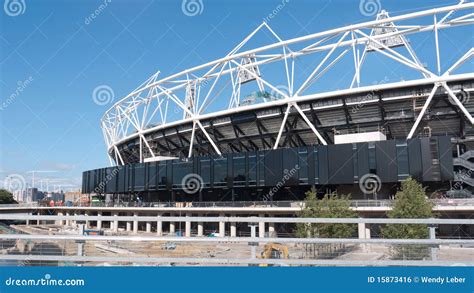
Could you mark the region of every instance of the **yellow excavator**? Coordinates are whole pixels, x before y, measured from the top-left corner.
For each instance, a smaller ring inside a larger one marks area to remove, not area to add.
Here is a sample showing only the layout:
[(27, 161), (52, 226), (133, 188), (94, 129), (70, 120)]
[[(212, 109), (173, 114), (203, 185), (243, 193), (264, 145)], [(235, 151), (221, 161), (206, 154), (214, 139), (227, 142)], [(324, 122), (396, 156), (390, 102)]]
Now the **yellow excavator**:
[[(289, 252), (288, 247), (282, 244), (278, 243), (268, 243), (264, 246), (264, 250), (260, 253), (262, 254), (257, 258), (266, 259), (288, 259), (289, 257)], [(260, 266), (269, 266), (266, 264), (260, 264)]]

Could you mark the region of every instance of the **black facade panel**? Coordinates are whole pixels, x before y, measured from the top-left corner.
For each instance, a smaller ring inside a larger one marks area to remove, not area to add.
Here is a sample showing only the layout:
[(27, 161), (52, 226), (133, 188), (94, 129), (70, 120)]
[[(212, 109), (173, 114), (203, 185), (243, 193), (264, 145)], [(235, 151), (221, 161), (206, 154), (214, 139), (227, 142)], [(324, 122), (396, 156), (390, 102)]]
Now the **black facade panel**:
[(112, 193), (116, 193), (117, 191), (117, 173), (116, 171), (117, 167), (113, 167), (105, 169), (106, 176), (105, 179), (105, 193), (109, 194)]
[[(226, 178), (226, 184), (227, 188), (232, 188), (233, 186), (234, 177), (233, 172), (233, 156), (238, 155), (236, 154), (228, 154), (223, 156), (227, 159), (227, 172), (228, 176)], [(241, 154), (240, 155), (241, 157)], [(245, 166), (245, 163), (244, 164)]]
[(276, 186), (279, 181), (281, 181), (283, 172), (283, 164), (282, 149), (276, 149), (278, 150), (270, 151), (266, 152), (265, 157), (265, 186)]
[(377, 142), (375, 146), (376, 154), (377, 176), (378, 175), (382, 182), (398, 182), (398, 176), (396, 160), (396, 144), (395, 140), (389, 140), (387, 141), (381, 141)]
[(158, 172), (157, 179), (157, 185), (159, 190), (162, 190), (167, 189), (167, 183), (168, 185), (167, 178), (167, 165), (166, 161), (160, 161), (162, 162), (157, 162), (157, 174)]
[(146, 185), (147, 190), (157, 190), (158, 176), (158, 164), (155, 162), (153, 162), (145, 165), (147, 165), (147, 172), (146, 170), (147, 176), (147, 187)]
[(94, 184), (96, 173), (99, 170), (93, 170), (89, 172), (88, 181), (88, 187), (89, 193), (93, 193), (95, 188), (95, 182)]
[(127, 183), (126, 170), (124, 166), (121, 166), (123, 167), (119, 169), (118, 173), (117, 192), (122, 193), (126, 192), (128, 190)]
[(353, 152), (353, 148), (352, 144), (340, 144), (338, 145), (329, 145), (328, 148), (329, 175), (329, 184), (350, 184), (354, 182), (353, 164), (353, 160), (352, 156)]
[(438, 151), (440, 164), (441, 180), (444, 181), (452, 180), (454, 178), (453, 167), (453, 159), (452, 150), (451, 137), (448, 136), (438, 137)]
[(423, 172), (422, 166), (421, 149), (421, 143), (419, 139), (411, 139), (409, 140), (408, 141), (408, 150), (409, 168), (410, 176), (415, 179), (419, 181), (422, 180)]
[(314, 185), (315, 183), (316, 172), (315, 167), (315, 155), (316, 155), (314, 151), (315, 146), (312, 146), (308, 147), (308, 184), (310, 185)]
[(367, 174), (370, 173), (369, 168), (369, 156), (368, 143), (359, 143), (361, 144), (357, 144), (356, 154), (353, 155), (357, 156), (357, 174), (356, 174), (359, 180), (363, 176)]
[(319, 180), (319, 185), (324, 185), (328, 184), (329, 173), (328, 162), (328, 146), (318, 146), (317, 167), (318, 172), (319, 172), (318, 176)]
[(433, 181), (433, 175), (432, 156), (430, 145), (430, 138), (426, 138), (424, 137), (420, 139), (421, 152), (422, 168), (422, 180), (425, 181)]
[[(282, 162), (283, 172), (282, 176), (277, 180), (284, 182), (284, 186), (295, 186), (299, 184), (299, 179), (298, 175), (297, 168), (299, 161), (298, 153), (298, 149), (295, 148), (291, 149), (282, 149)], [(284, 181), (283, 179), (284, 176)]]
[(172, 160), (93, 170), (83, 172), (82, 193), (92, 193), (97, 192), (111, 194), (162, 190), (181, 189), (184, 176), (191, 173), (198, 173), (203, 179), (205, 188), (237, 188), (258, 186), (263, 187), (273, 187), (282, 182), (287, 186), (300, 186), (352, 184), (366, 174), (371, 173), (377, 174), (383, 183), (397, 182), (406, 179), (408, 175), (420, 181), (447, 181), (453, 179), (453, 163), (450, 137), (414, 138), (408, 141), (398, 140), (352, 144), (345, 144), (325, 146), (315, 146), (229, 154), (222, 156), (195, 157), (188, 161)]
[(135, 164), (133, 169), (134, 185), (134, 191), (144, 191), (145, 189), (145, 183), (146, 175), (145, 168), (145, 164), (141, 163), (142, 164)]
[(167, 160), (166, 162), (165, 160), (166, 168), (166, 179), (164, 180), (166, 183), (166, 189), (168, 190), (172, 190), (173, 180), (173, 167), (172, 160)]
[(125, 166), (126, 174), (126, 181), (128, 185), (128, 191), (130, 192), (134, 192), (134, 189), (135, 185), (134, 180), (133, 165), (127, 165)]

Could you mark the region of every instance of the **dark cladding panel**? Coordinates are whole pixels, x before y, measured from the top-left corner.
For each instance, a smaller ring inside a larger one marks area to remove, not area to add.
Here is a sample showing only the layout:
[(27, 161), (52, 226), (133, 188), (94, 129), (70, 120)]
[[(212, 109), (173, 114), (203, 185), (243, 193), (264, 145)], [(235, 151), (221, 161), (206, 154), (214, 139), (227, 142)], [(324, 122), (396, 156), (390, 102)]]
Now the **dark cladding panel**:
[(396, 154), (396, 144), (395, 140), (390, 140), (386, 141), (380, 141), (375, 143), (376, 155), (377, 174), (382, 182), (397, 182), (398, 180)]
[(329, 175), (329, 184), (350, 184), (354, 182), (353, 165), (353, 160), (352, 156), (353, 152), (353, 148), (352, 144), (341, 144), (337, 145), (329, 145), (328, 148)]
[(309, 146), (311, 147), (307, 147), (308, 153), (308, 184), (310, 185), (314, 185), (315, 183), (316, 172), (315, 167), (315, 155), (317, 155), (318, 154), (314, 152), (315, 146)]
[(425, 181), (433, 181), (433, 175), (432, 157), (430, 145), (430, 138), (422, 137), (424, 138), (420, 138), (421, 148), (422, 171), (422, 180)]
[(258, 151), (257, 154), (257, 171), (258, 169), (257, 176), (257, 180), (258, 186), (265, 186), (265, 173), (266, 175), (265, 166), (265, 155), (267, 151)]
[(453, 158), (452, 151), (451, 136), (444, 136), (442, 137), (438, 137), (438, 147), (440, 166), (441, 180), (444, 181), (452, 180), (454, 176), (453, 171)]
[(398, 175), (398, 181), (402, 181), (408, 178), (409, 176), (409, 167), (408, 152), (408, 148), (407, 141), (405, 140), (396, 140), (397, 157)]
[(299, 162), (298, 151), (296, 147), (291, 149), (282, 149), (283, 172), (282, 176), (277, 180), (284, 182), (284, 186), (295, 186), (299, 184), (299, 182), (297, 166)]
[(133, 165), (127, 165), (125, 166), (126, 174), (126, 181), (128, 185), (128, 191), (133, 192), (134, 190), (134, 186), (135, 186), (134, 182)]
[(96, 191), (94, 191), (94, 190), (96, 186), (96, 179), (98, 170), (92, 170), (90, 175), (89, 178), (89, 189), (91, 193)]
[(105, 180), (106, 184), (105, 185), (105, 193), (109, 194), (112, 193), (116, 193), (117, 191), (117, 168), (119, 167), (113, 167), (105, 169), (106, 173)]
[(282, 154), (282, 149), (278, 149), (266, 152), (265, 157), (265, 186), (276, 186), (279, 181), (281, 181), (283, 172), (283, 167), (282, 163), (283, 159)]
[(126, 169), (125, 166), (122, 166), (118, 171), (118, 175), (117, 192), (121, 193), (126, 191), (127, 190), (128, 190), (126, 173)]
[(358, 174), (357, 175), (359, 180), (363, 176), (369, 173), (370, 173), (369, 168), (369, 154), (368, 143), (359, 143), (358, 145), (357, 143), (357, 148), (355, 156), (357, 156), (357, 170)]
[(162, 190), (167, 188), (168, 181), (167, 180), (167, 165), (166, 161), (160, 161), (162, 162), (157, 162), (158, 177), (157, 179), (158, 189)]
[(142, 164), (135, 164), (133, 169), (134, 173), (134, 191), (144, 191), (145, 189), (145, 164), (141, 163)]
[(146, 164), (147, 168), (147, 189), (150, 190), (156, 190), (157, 188), (157, 181), (158, 175), (157, 162), (153, 162)]
[(366, 174), (371, 173), (378, 175), (383, 183), (397, 182), (406, 179), (408, 174), (417, 180), (428, 182), (453, 180), (452, 144), (449, 137), (413, 138), (406, 142), (402, 140), (394, 140), (365, 143), (302, 147), (289, 149), (282, 149), (196, 158), (189, 161), (173, 160), (100, 169), (83, 172), (82, 193), (104, 192), (108, 194), (161, 190), (175, 188), (179, 189), (185, 175), (198, 172), (203, 178), (205, 188), (221, 188), (255, 186), (277, 186), (282, 182), (287, 186), (296, 186), (352, 184)]
[(184, 183), (183, 181), (188, 174), (192, 174), (193, 166), (193, 162), (189, 161), (173, 160), (172, 163), (172, 168), (173, 168), (172, 172), (173, 186), (176, 187), (181, 187), (182, 183)]
[(83, 194), (87, 193), (89, 192), (87, 186), (87, 175), (88, 171), (84, 171), (83, 173), (82, 171), (82, 179), (81, 190)]
[(409, 168), (410, 176), (415, 179), (419, 181), (423, 180), (422, 179), (422, 175), (423, 169), (422, 171), (421, 152), (421, 144), (419, 139), (411, 139), (409, 140), (408, 141), (408, 152)]
[(227, 157), (219, 157), (215, 156), (214, 158), (213, 156), (213, 187), (226, 187), (227, 185), (228, 178), (227, 174)]
[(317, 166), (316, 166), (318, 173), (319, 183), (317, 184), (321, 185), (325, 185), (328, 184), (329, 171), (328, 164), (328, 147), (323, 145), (317, 147), (317, 157), (315, 158)]

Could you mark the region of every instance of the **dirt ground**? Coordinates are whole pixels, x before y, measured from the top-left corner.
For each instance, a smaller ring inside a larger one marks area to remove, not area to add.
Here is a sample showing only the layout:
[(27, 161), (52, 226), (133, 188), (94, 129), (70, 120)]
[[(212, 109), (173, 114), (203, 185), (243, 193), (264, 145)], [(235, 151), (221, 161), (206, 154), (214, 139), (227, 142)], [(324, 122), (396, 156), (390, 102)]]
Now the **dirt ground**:
[[(198, 258), (209, 259), (213, 258), (222, 259), (251, 258), (251, 247), (246, 243), (231, 243), (227, 242), (201, 243), (171, 242), (161, 241), (87, 241), (84, 245), (84, 254), (88, 256), (145, 257), (170, 258)], [(344, 260), (387, 260), (391, 258), (390, 249), (387, 245), (375, 244), (366, 244), (348, 245), (335, 247), (320, 246), (314, 251), (303, 245), (288, 244), (289, 259), (306, 259), (310, 258)], [(474, 247), (467, 248), (458, 246), (440, 246), (437, 250), (437, 260), (456, 261), (474, 261)], [(12, 228), (23, 233), (31, 234), (56, 235), (63, 234), (77, 234), (79, 230), (64, 226), (45, 225), (31, 226), (17, 225)], [(57, 250), (63, 255), (77, 255), (77, 244), (72, 241), (56, 241)], [(84, 265), (118, 265), (118, 263), (90, 263)], [(256, 246), (256, 254), (260, 255), (264, 245)], [(125, 263), (119, 265), (156, 265), (157, 264)], [(146, 233), (142, 232), (138, 235), (156, 235), (153, 233)], [(16, 245), (24, 248), (25, 243), (17, 243)], [(123, 231), (118, 234), (125, 235), (128, 233)], [(46, 250), (38, 253), (48, 253)], [(171, 261), (168, 265), (175, 265)], [(34, 246), (29, 243), (30, 249)], [(199, 265), (190, 263), (188, 265)]]

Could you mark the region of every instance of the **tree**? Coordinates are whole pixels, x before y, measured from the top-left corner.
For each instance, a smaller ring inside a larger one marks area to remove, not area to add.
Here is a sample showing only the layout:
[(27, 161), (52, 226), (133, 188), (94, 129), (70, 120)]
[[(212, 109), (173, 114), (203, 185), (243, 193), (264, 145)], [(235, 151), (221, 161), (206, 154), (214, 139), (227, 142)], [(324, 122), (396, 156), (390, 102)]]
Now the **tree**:
[(12, 193), (7, 190), (3, 189), (0, 189), (0, 204), (14, 204), (18, 203), (14, 200)]
[[(432, 210), (433, 204), (428, 200), (425, 189), (422, 185), (412, 178), (409, 178), (402, 182), (400, 190), (396, 194), (392, 210), (387, 213), (389, 218), (430, 218), (434, 216)], [(389, 224), (382, 228), (381, 232), (384, 238), (406, 239), (421, 239), (428, 238), (429, 232), (427, 225), (421, 224)], [(392, 253), (394, 258), (411, 259), (421, 259), (426, 257), (429, 252), (428, 247), (424, 245), (399, 245), (393, 247)]]
[[(357, 213), (350, 208), (350, 195), (343, 195), (339, 196), (332, 194), (327, 194), (320, 200), (318, 200), (316, 190), (313, 188), (306, 193), (305, 206), (299, 216), (302, 218), (353, 218), (357, 217)], [(340, 223), (333, 223), (329, 224), (321, 223), (303, 223), (297, 225), (297, 235), (300, 237), (335, 238), (349, 238), (354, 236), (357, 230), (356, 224)], [(307, 252), (312, 250), (315, 253), (321, 254), (321, 250), (324, 246), (318, 245), (306, 245)], [(335, 248), (344, 248), (344, 246), (331, 245), (330, 247), (326, 246), (330, 251), (331, 254)]]

